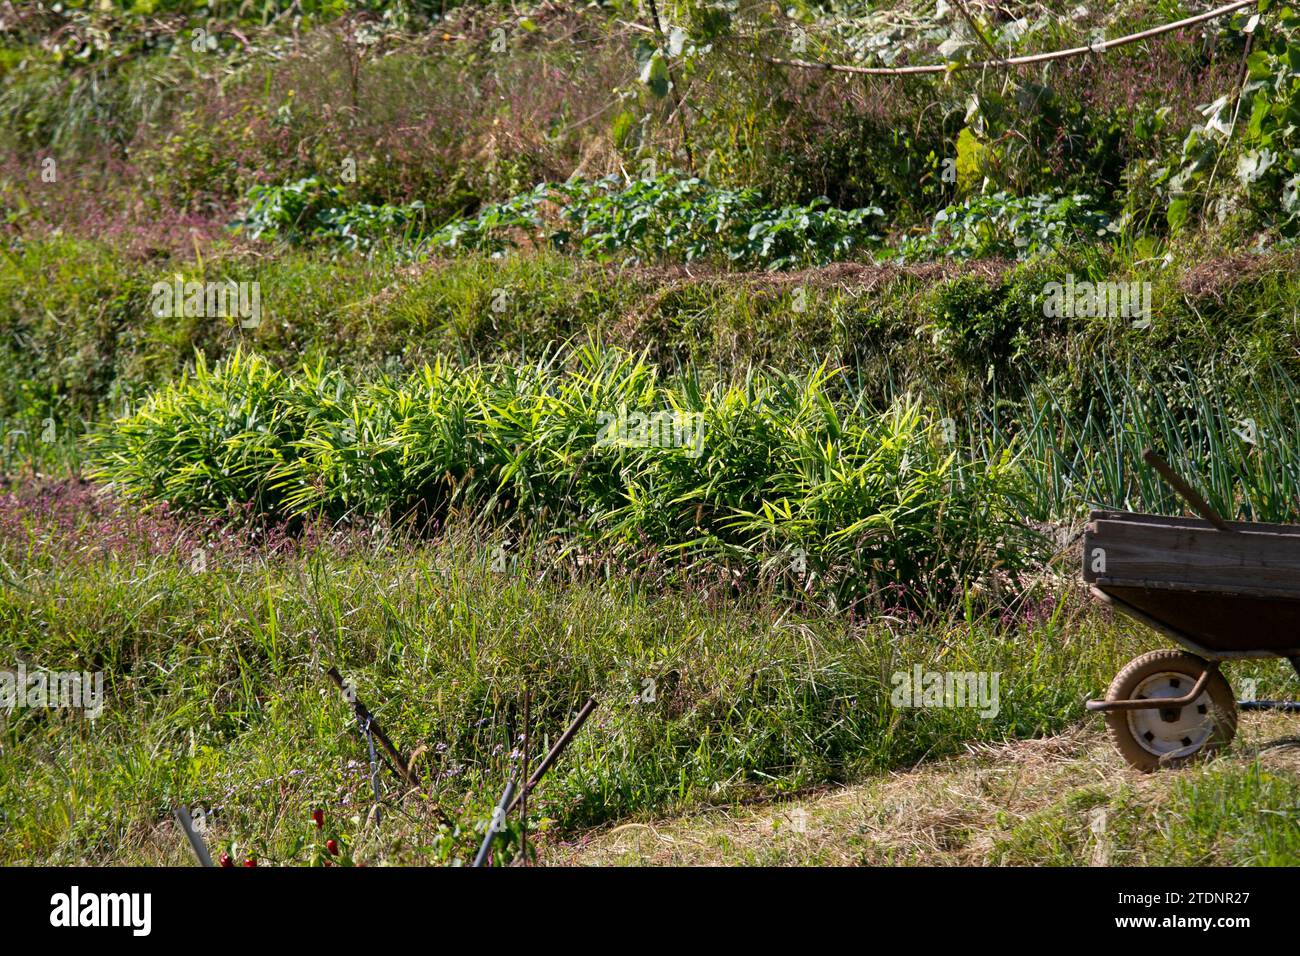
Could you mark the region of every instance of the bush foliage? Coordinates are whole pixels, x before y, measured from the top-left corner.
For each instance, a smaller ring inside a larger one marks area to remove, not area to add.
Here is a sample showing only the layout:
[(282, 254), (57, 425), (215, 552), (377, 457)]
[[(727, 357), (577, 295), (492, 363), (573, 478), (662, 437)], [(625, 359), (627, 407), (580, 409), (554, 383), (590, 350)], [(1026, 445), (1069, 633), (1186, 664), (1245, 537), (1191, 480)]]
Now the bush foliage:
[(316, 366), (291, 375), (241, 351), (212, 368), (200, 361), (193, 373), (160, 390), (97, 439), (95, 476), (121, 493), (191, 513), (223, 512), (247, 504), (261, 521), (313, 516), (442, 522), (455, 511), (517, 528), (535, 523), (631, 550), (646, 547), (687, 560), (734, 560), (751, 570), (774, 565), (800, 568), (797, 578), (851, 598), (897, 583), (948, 598), (961, 582), (995, 569), (1014, 570), (1029, 557), (1011, 532), (1015, 486), (1008, 456), (967, 462), (958, 455), (951, 431), (936, 425), (915, 404), (899, 404), (881, 413), (830, 399), (825, 369), (801, 377), (754, 370), (740, 386), (704, 388), (691, 374), (664, 381), (654, 367), (628, 353), (591, 347), (577, 351), (568, 370), (555, 358), (529, 366), (426, 366), (409, 377), (357, 383)]

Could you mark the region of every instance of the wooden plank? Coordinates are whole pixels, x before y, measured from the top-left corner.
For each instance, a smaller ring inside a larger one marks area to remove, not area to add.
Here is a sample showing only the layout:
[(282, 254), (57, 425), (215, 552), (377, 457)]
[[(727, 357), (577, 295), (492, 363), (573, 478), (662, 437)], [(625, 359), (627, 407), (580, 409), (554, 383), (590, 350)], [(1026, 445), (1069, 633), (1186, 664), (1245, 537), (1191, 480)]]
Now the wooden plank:
[(1097, 576), (1093, 582), (1100, 588), (1137, 588), (1175, 592), (1205, 592), (1229, 596), (1237, 596), (1266, 599), (1300, 600), (1300, 593), (1295, 589), (1261, 587), (1243, 584), (1234, 586), (1230, 589), (1224, 588), (1208, 588), (1203, 584), (1163, 580), (1159, 581), (1134, 579), (1127, 577)]
[[(1085, 582), (1096, 583), (1103, 577), (1111, 584), (1130, 584), (1137, 587), (1158, 587), (1164, 584), (1193, 586), (1203, 590), (1243, 593), (1242, 588), (1263, 589), (1289, 596), (1300, 596), (1300, 536), (1248, 530), (1240, 534), (1224, 534), (1205, 524), (1158, 525), (1122, 520), (1097, 519), (1089, 523), (1084, 536), (1083, 569)], [(1098, 548), (1104, 550), (1104, 568), (1096, 560)]]
[(1107, 584), (1094, 586), (1095, 593), (1196, 653), (1209, 657), (1242, 657), (1293, 656), (1300, 652), (1300, 598), (1261, 598), (1199, 590), (1182, 591), (1165, 587), (1147, 589)]
[[(1089, 522), (1100, 520), (1114, 521), (1170, 527), (1198, 527), (1208, 531), (1213, 530), (1209, 523), (1199, 518), (1166, 516), (1120, 511), (1092, 511), (1089, 516)], [(1300, 525), (1253, 522), (1229, 521), (1228, 526), (1234, 530), (1249, 533), (1253, 532), (1300, 536)]]

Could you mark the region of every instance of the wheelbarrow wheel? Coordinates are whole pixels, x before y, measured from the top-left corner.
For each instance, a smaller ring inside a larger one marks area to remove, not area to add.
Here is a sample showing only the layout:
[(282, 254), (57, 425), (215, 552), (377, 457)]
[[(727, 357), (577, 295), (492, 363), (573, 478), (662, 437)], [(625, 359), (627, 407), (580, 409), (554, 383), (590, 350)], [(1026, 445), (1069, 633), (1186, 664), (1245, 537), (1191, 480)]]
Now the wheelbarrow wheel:
[[(1227, 745), (1236, 734), (1237, 710), (1234, 695), (1228, 681), (1217, 671), (1210, 676), (1203, 693), (1191, 704), (1183, 707), (1109, 711), (1104, 716), (1111, 742), (1129, 764), (1145, 773), (1178, 765)], [(1208, 665), (1204, 659), (1181, 651), (1166, 649), (1146, 653), (1130, 661), (1113, 680), (1106, 695), (1106, 701), (1184, 697), (1190, 692)]]

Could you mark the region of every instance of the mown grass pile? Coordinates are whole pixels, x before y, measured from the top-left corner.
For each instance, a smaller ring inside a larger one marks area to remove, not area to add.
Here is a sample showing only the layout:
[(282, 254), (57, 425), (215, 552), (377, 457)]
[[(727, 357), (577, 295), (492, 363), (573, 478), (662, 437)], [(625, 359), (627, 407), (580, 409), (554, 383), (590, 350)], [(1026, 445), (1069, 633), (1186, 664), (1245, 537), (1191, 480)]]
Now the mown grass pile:
[(1008, 454), (973, 462), (960, 458), (951, 421), (935, 421), (917, 405), (901, 402), (882, 412), (829, 397), (827, 369), (801, 377), (753, 370), (741, 384), (706, 386), (690, 372), (670, 378), (630, 353), (591, 346), (529, 366), (432, 364), (409, 376), (356, 382), (317, 365), (292, 375), (242, 351), (210, 368), (203, 362), (96, 438), (94, 475), (121, 493), (191, 513), (226, 512), (241, 506), (269, 523), (316, 517), (438, 525), (458, 513), (515, 531), (561, 532), (627, 551), (648, 549), (689, 561), (735, 562), (740, 568), (791, 567), (806, 588), (829, 586), (843, 600), (902, 583), (922, 594), (951, 598), (962, 582), (1024, 565), (1028, 555), (1012, 519), (1015, 488)]
[(615, 827), (551, 856), (580, 865), (935, 866), (1227, 866), (1294, 865), (1300, 858), (1300, 762), (1289, 740), (1293, 718), (1258, 714), (1243, 719), (1231, 753), (1173, 772), (1140, 776), (1128, 773), (1099, 729), (1087, 722), (1051, 739), (973, 745), (957, 757), (927, 761), (909, 770), (871, 776), (858, 784), (773, 803), (710, 809), (650, 826)]

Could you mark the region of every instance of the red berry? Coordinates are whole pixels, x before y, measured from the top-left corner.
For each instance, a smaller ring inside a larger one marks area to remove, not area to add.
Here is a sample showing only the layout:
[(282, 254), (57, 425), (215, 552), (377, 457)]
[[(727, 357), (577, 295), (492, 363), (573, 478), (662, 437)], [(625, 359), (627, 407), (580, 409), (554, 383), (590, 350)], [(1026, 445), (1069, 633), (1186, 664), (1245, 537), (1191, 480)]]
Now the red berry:
[(317, 828), (323, 828), (324, 822), (324, 817), (323, 810), (317, 807), (312, 814), (312, 818), (314, 821)]
[(326, 850), (332, 855), (337, 856), (339, 852), (337, 842), (333, 838), (326, 841)]
[(247, 868), (252, 868), (257, 866), (255, 859), (250, 857), (244, 862), (243, 866)]
[(219, 865), (226, 868), (234, 866), (232, 859), (228, 853), (222, 853), (219, 859)]

